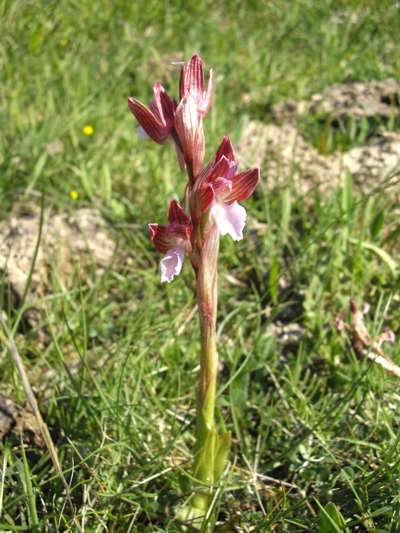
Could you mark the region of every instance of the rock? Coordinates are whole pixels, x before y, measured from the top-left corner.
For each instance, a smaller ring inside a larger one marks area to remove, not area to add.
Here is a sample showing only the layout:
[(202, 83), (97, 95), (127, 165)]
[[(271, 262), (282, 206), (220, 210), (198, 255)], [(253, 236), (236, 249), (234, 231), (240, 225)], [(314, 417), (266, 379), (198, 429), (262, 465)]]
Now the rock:
[(13, 409), (13, 404), (10, 405), (10, 401), (1, 395), (0, 396), (0, 441), (4, 439), (5, 436), (9, 434), (16, 423), (15, 420), (15, 409)]
[[(400, 134), (393, 132), (383, 132), (378, 136), (372, 138), (369, 144), (353, 148), (342, 155), (342, 166), (352, 174), (356, 183), (362, 188), (369, 189), (377, 185), (391, 175), (397, 166), (397, 172), (400, 162)], [(393, 178), (398, 180), (398, 176)]]
[(7, 437), (14, 435), (19, 439), (21, 434), (24, 441), (25, 442), (32, 444), (39, 448), (44, 448), (44, 442), (40, 430), (33, 412), (26, 405), (20, 406), (16, 405), (11, 399), (7, 398), (0, 394), (0, 441), (4, 440)]

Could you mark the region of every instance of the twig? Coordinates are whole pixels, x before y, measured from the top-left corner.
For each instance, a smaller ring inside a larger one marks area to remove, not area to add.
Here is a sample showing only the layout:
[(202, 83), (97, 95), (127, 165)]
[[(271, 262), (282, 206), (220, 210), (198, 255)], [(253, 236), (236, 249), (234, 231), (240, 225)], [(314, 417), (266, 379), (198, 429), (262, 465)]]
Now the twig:
[(389, 330), (384, 331), (379, 337), (377, 341), (374, 341), (367, 329), (364, 322), (364, 312), (358, 308), (354, 299), (350, 303), (351, 317), (351, 325), (345, 323), (341, 317), (337, 318), (336, 323), (339, 330), (346, 330), (350, 331), (351, 337), (351, 341), (354, 351), (360, 356), (366, 357), (379, 365), (393, 375), (400, 378), (400, 367), (393, 362), (383, 351), (381, 347), (384, 341), (390, 342), (394, 342), (394, 334)]

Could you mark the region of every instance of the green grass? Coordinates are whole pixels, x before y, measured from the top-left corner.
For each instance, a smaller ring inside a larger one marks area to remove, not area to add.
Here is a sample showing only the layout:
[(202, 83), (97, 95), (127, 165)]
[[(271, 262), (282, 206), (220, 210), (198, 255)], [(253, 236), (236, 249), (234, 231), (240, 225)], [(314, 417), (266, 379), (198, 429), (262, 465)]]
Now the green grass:
[(328, 114), (314, 114), (312, 115), (300, 115), (296, 121), (298, 130), (303, 133), (307, 141), (311, 143), (322, 155), (330, 155), (336, 152), (345, 152), (354, 147), (368, 144), (368, 142), (380, 135), (382, 131), (400, 131), (400, 121), (397, 115), (389, 119), (383, 119), (378, 117), (344, 118), (338, 119)]
[[(119, 250), (113, 264), (98, 278), (93, 267), (83, 275), (77, 267), (67, 288), (61, 285), (56, 270), (50, 278), (52, 297), (43, 299), (51, 341), (43, 347), (34, 330), (16, 339), (57, 447), (79, 519), (85, 531), (177, 531), (173, 510), (191, 493), (186, 473), (193, 446), (194, 400), (198, 366), (199, 339), (197, 319), (187, 320), (194, 306), (192, 271), (186, 264), (182, 276), (168, 286), (159, 285), (158, 256), (148, 240), (147, 222), (165, 222), (167, 200), (175, 193), (181, 196), (185, 186), (171, 149), (138, 140), (126, 102), (128, 94), (149, 101), (153, 81), (161, 80), (171, 92), (176, 91), (178, 70), (170, 66), (170, 59), (186, 59), (196, 50), (216, 75), (214, 106), (206, 121), (207, 154), (211, 157), (224, 133), (238, 141), (244, 124), (252, 118), (269, 122), (268, 107), (287, 98), (303, 99), (333, 83), (400, 77), (400, 11), (397, 1), (340, 1), (154, 2), (0, 1), (0, 211), (4, 218), (16, 203), (35, 203), (43, 191), (47, 205), (58, 211), (73, 211), (79, 206), (97, 207), (109, 221)], [(398, 382), (376, 365), (356, 358), (349, 344), (333, 325), (336, 314), (348, 310), (350, 298), (372, 305), (366, 324), (375, 336), (384, 324), (399, 332), (399, 248), (398, 189), (379, 184), (367, 197), (353, 187), (350, 177), (338, 188), (323, 197), (316, 191), (305, 199), (289, 175), (286, 188), (271, 190), (266, 163), (257, 193), (247, 205), (251, 218), (267, 225), (265, 231), (250, 230), (240, 244), (223, 238), (220, 265), (219, 352), (222, 361), (218, 418), (233, 432), (233, 449), (217, 502), (226, 530), (335, 532), (348, 531), (400, 531)], [(16, 440), (1, 443), (0, 486), (4, 493), (0, 514), (0, 531), (76, 531), (63, 489), (46, 453)], [(0, 360), (1, 392), (21, 402), (25, 395), (5, 349)], [(303, 332), (299, 341), (283, 347), (270, 331), (275, 322), (298, 323)], [(360, 134), (345, 130), (328, 150), (352, 147), (373, 132), (373, 124)], [(306, 123), (304, 127), (317, 146), (325, 131)], [(49, 156), (48, 145), (58, 139), (63, 143), (63, 153)], [(399, 362), (399, 342), (388, 348), (388, 354)], [(81, 129), (89, 123), (95, 134), (86, 138)], [(397, 269), (379, 253), (380, 248), (390, 255)], [(68, 195), (73, 189), (80, 195), (75, 203)], [(69, 370), (80, 361), (79, 373)]]

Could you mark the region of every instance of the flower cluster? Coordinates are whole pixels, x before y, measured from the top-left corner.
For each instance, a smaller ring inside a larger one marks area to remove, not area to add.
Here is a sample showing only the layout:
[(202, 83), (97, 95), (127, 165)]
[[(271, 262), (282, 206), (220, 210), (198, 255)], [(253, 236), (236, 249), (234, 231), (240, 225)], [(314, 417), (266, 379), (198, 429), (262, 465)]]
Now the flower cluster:
[(179, 103), (169, 97), (161, 83), (154, 84), (154, 98), (148, 107), (130, 96), (128, 104), (139, 124), (139, 134), (150, 138), (160, 144), (170, 141), (174, 144), (180, 166), (187, 169), (188, 179), (186, 202), (187, 214), (177, 201), (170, 201), (167, 225), (150, 224), (151, 238), (157, 250), (164, 254), (161, 264), (161, 282), (170, 282), (181, 270), (185, 253), (189, 256), (194, 266), (204, 244), (198, 237), (198, 229), (205, 220), (216, 224), (220, 235), (228, 234), (235, 240), (242, 240), (247, 211), (238, 203), (247, 199), (254, 191), (259, 181), (260, 171), (256, 168), (238, 173), (236, 160), (230, 139), (225, 137), (218, 149), (214, 158), (207, 166), (203, 167), (205, 147), (203, 120), (211, 104), (212, 86), (212, 71), (210, 71), (207, 89), (205, 91), (202, 59), (195, 53), (186, 66), (181, 68)]

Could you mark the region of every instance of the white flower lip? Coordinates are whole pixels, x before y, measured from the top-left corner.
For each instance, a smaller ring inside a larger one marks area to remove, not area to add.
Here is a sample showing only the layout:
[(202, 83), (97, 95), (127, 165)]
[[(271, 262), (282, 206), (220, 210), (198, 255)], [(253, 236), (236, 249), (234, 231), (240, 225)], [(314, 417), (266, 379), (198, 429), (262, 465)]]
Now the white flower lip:
[(236, 202), (230, 204), (224, 203), (220, 201), (216, 201), (211, 208), (211, 212), (218, 227), (219, 231), (222, 236), (229, 234), (235, 242), (243, 239), (243, 229), (245, 225), (247, 214), (245, 208)]
[(172, 281), (175, 276), (179, 275), (182, 268), (185, 252), (183, 247), (178, 246), (167, 251), (160, 263), (161, 269), (161, 283), (167, 282), (168, 283)]

